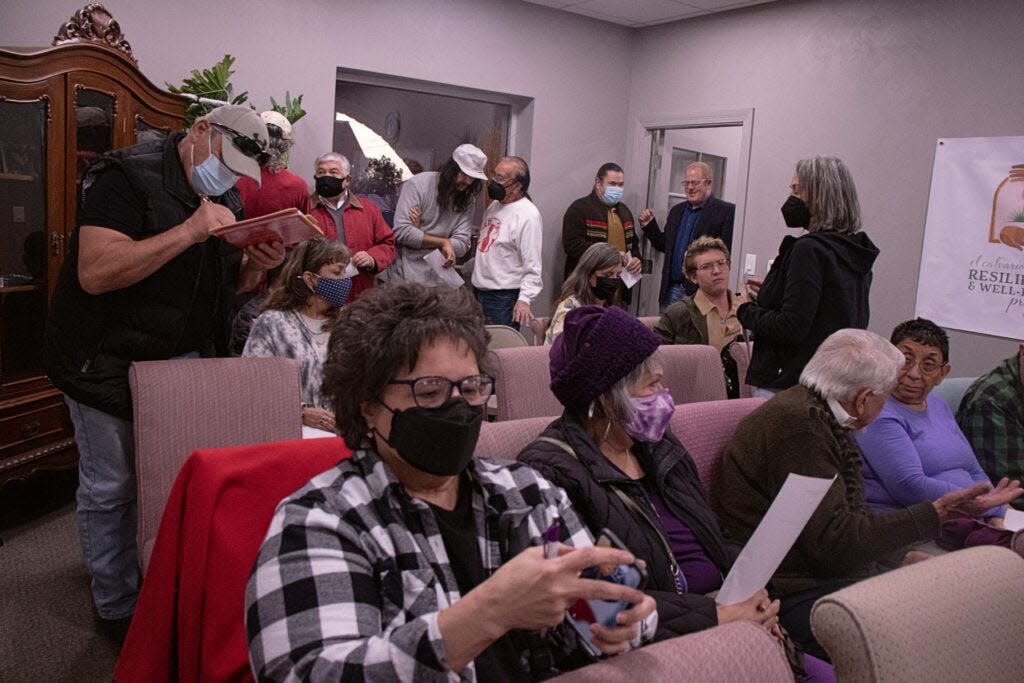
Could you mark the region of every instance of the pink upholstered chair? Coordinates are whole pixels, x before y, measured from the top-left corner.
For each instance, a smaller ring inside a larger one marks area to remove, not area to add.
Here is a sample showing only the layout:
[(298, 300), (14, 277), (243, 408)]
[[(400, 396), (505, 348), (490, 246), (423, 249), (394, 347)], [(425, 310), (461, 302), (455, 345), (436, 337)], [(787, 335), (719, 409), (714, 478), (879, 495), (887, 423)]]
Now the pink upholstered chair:
[(497, 407), (496, 420), (501, 421), (531, 417), (539, 417), (562, 414), (562, 406), (551, 392), (548, 355), (549, 349), (544, 346), (525, 346), (527, 347), (496, 349), (488, 355), (496, 382), (495, 391)]
[(676, 405), (703, 401), (723, 400), (727, 398), (723, 369), (718, 352), (712, 346), (698, 345), (661, 345), (657, 351), (664, 365), (663, 384), (670, 390)]
[(540, 434), (558, 416), (537, 417), (497, 422), (486, 422), (482, 425), (480, 435), (474, 454), (479, 457), (515, 460), (522, 449), (536, 439)]
[(138, 512), (137, 545), (142, 570), (147, 566), (161, 517), (171, 488), (181, 466), (193, 450), (301, 438), (299, 371), (294, 361), (286, 358), (218, 358), (156, 361), (134, 363), (129, 370), (129, 382), (133, 396), (134, 436)]
[(753, 350), (753, 342), (750, 343), (748, 352), (747, 344), (741, 340), (739, 340), (728, 348), (731, 355), (736, 361), (740, 386), (739, 398), (748, 398), (752, 397), (753, 387), (746, 383), (746, 376)]
[(766, 630), (747, 622), (735, 622), (653, 644), (625, 654), (613, 657), (552, 679), (561, 683), (589, 683), (596, 680), (605, 683), (635, 683), (639, 681), (670, 681), (682, 683), (730, 683), (755, 680), (759, 683), (792, 682), (794, 677), (781, 648)]
[(113, 677), (117, 683), (161, 683), (252, 682), (243, 617), (245, 585), (278, 502), (351, 453), (338, 437), (255, 444), (228, 448), (196, 450), (184, 463), (170, 493), (132, 622)]
[(722, 453), (740, 421), (765, 401), (763, 399), (750, 398), (746, 399), (725, 400), (678, 405), (670, 426), (671, 430), (679, 439), (694, 460), (701, 481), (707, 491), (711, 491), (711, 482), (716, 473)]
[(838, 680), (871, 683), (887, 681), (1020, 681), (1024, 676), (1024, 559), (1008, 549), (996, 546), (979, 546), (957, 551), (872, 577), (819, 599), (811, 610), (811, 627), (817, 639), (830, 654)]

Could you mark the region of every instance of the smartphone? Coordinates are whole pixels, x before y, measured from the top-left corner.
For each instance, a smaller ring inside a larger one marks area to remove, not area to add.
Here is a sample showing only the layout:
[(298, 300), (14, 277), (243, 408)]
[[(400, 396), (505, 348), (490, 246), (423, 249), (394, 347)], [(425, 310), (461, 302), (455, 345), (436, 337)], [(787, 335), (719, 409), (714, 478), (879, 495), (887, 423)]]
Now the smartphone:
[[(566, 620), (579, 635), (584, 646), (592, 655), (598, 656), (602, 653), (592, 642), (590, 628), (590, 624), (600, 624), (607, 627), (616, 627), (616, 615), (631, 606), (624, 601), (614, 601), (578, 599), (567, 611)], [(647, 581), (647, 573), (644, 567), (634, 562), (633, 564), (607, 565), (599, 565), (587, 568), (581, 574), (582, 578), (608, 581), (622, 585), (626, 585), (641, 591), (645, 588)], [(607, 529), (603, 529), (595, 542), (596, 547), (608, 547), (628, 550), (615, 534)]]

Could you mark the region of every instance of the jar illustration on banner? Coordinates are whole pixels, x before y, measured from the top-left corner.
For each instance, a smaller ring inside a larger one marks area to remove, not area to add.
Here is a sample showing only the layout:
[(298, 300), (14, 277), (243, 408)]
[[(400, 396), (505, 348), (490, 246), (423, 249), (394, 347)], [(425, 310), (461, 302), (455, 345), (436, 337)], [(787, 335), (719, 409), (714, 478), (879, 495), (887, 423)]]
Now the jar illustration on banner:
[(993, 208), (988, 241), (992, 243), (1002, 243), (1019, 251), (1024, 250), (1024, 164), (1016, 164), (1011, 167), (1008, 176), (998, 185), (993, 198)]

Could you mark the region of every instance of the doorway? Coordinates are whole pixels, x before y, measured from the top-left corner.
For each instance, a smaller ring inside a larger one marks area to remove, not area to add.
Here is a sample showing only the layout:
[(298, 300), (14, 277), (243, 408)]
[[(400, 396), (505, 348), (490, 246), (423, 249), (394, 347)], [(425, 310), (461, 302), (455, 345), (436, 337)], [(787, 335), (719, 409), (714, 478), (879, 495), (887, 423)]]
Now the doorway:
[[(645, 124), (645, 134), (650, 136), (650, 155), (647, 160), (649, 171), (645, 206), (652, 208), (663, 232), (670, 208), (686, 200), (682, 184), (686, 166), (698, 160), (709, 164), (713, 171), (712, 191), (715, 196), (736, 205), (733, 230), (730, 287), (737, 287), (743, 271), (742, 254), (745, 203), (749, 162), (750, 136), (753, 109), (718, 115), (694, 117), (671, 124)], [(650, 273), (645, 275), (639, 285), (636, 314), (640, 316), (658, 315), (659, 309), (658, 300), (664, 256), (643, 238), (642, 249), (644, 260), (650, 262)]]

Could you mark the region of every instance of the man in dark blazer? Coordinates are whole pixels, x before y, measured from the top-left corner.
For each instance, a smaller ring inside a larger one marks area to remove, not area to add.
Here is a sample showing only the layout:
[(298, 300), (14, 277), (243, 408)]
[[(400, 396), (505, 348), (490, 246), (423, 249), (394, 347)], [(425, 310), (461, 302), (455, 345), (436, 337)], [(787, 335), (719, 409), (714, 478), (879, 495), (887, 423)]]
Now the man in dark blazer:
[(670, 209), (663, 233), (655, 219), (642, 228), (645, 236), (657, 250), (665, 254), (659, 300), (662, 312), (670, 304), (695, 293), (697, 286), (686, 277), (682, 264), (684, 255), (688, 247), (696, 238), (704, 235), (720, 238), (730, 250), (735, 212), (735, 205), (714, 197), (711, 190), (713, 173), (709, 165), (703, 162), (695, 162), (686, 167), (683, 186), (687, 200)]

